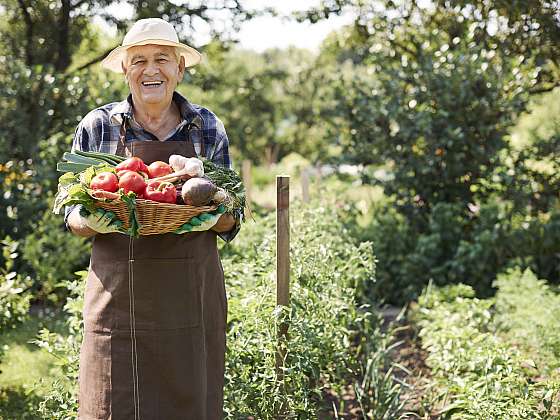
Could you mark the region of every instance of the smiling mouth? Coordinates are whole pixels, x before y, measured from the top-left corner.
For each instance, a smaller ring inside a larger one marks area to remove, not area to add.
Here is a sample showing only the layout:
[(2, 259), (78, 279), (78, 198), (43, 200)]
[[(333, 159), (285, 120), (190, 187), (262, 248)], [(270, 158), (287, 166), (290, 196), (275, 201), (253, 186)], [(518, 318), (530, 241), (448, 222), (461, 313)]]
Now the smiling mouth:
[(146, 87), (155, 87), (160, 86), (164, 83), (161, 81), (149, 81), (145, 82), (142, 82), (142, 85)]

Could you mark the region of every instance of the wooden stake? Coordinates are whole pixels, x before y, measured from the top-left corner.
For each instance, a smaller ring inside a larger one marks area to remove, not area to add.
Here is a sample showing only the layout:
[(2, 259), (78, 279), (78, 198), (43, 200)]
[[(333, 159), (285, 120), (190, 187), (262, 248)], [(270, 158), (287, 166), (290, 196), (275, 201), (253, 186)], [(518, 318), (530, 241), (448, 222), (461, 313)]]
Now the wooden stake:
[(277, 305), (289, 306), (289, 267), (290, 269), (289, 259), (289, 176), (277, 176), (276, 180), (277, 182)]
[[(277, 176), (276, 180), (277, 190), (277, 256), (276, 260), (277, 286), (277, 305), (289, 308), (289, 276), (290, 266), (289, 253), (290, 249), (289, 242), (289, 176)], [(281, 322), (278, 331), (278, 345), (276, 355), (276, 367), (278, 380), (283, 381), (283, 364), (286, 353), (288, 326), (287, 322)]]

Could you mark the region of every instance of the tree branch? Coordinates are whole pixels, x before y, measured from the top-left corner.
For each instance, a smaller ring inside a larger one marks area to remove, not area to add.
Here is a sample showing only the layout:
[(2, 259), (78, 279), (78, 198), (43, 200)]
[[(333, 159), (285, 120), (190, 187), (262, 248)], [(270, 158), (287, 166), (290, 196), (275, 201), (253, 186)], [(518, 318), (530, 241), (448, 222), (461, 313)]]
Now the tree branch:
[(550, 92), (551, 91), (560, 86), (560, 82), (556, 82), (546, 87), (539, 88), (537, 89), (529, 90), (529, 94), (532, 95)]
[(85, 69), (103, 60), (107, 54), (115, 48), (119, 46), (119, 44), (116, 44), (103, 52), (91, 60), (82, 65), (73, 71), (72, 73), (80, 71)]

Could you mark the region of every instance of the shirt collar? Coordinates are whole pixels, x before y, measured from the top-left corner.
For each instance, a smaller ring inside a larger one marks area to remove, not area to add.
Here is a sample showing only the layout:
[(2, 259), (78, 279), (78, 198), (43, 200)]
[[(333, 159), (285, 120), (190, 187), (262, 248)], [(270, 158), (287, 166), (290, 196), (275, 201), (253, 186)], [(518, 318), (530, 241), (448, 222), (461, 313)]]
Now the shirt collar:
[[(175, 91), (173, 94), (172, 100), (178, 105), (182, 118), (189, 123), (194, 125), (201, 129), (203, 124), (201, 115), (184, 96)], [(109, 115), (109, 119), (121, 124), (124, 118), (132, 118), (132, 111), (133, 103), (131, 94), (129, 94), (126, 100), (119, 102), (114, 106)]]

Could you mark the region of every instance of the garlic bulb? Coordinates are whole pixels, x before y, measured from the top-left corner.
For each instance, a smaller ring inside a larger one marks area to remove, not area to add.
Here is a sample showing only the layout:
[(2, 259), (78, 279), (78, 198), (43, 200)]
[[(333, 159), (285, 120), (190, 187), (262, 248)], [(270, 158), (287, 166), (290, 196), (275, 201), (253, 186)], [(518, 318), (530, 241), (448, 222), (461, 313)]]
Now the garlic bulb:
[(171, 155), (169, 159), (169, 164), (171, 165), (175, 172), (181, 172), (186, 174), (192, 177), (202, 177), (204, 174), (203, 162), (197, 158), (189, 158), (179, 155)]

